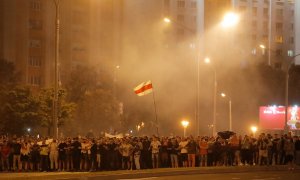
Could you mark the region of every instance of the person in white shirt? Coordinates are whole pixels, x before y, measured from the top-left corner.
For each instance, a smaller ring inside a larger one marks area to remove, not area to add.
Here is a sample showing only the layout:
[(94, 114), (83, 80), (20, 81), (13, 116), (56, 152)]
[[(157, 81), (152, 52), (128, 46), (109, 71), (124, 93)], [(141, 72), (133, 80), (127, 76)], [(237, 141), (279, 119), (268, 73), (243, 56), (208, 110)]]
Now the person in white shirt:
[(188, 142), (187, 138), (183, 138), (181, 142), (179, 143), (179, 147), (181, 150), (181, 158), (183, 167), (187, 167), (188, 153), (188, 151), (187, 146)]
[(28, 170), (30, 167), (30, 162), (29, 157), (31, 146), (29, 142), (26, 141), (22, 143), (20, 153), (21, 151), (21, 155), (22, 169), (24, 169), (25, 171), (29, 171)]
[(58, 168), (58, 144), (55, 138), (50, 144), (49, 147), (50, 152), (49, 155), (50, 163), (50, 167), (52, 171), (56, 171)]
[(158, 168), (159, 156), (159, 151), (161, 144), (156, 137), (154, 137), (150, 145), (150, 149), (152, 150), (152, 164), (153, 168)]

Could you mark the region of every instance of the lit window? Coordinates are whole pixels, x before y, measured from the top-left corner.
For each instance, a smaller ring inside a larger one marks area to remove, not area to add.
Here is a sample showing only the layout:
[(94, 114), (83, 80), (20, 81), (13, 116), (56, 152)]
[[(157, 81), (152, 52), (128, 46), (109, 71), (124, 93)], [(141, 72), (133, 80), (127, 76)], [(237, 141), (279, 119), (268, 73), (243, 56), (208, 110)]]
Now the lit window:
[(289, 58), (290, 57), (294, 56), (294, 54), (293, 50), (288, 50), (287, 55), (288, 53)]
[(281, 35), (276, 35), (275, 38), (275, 42), (278, 43), (283, 43), (283, 36)]

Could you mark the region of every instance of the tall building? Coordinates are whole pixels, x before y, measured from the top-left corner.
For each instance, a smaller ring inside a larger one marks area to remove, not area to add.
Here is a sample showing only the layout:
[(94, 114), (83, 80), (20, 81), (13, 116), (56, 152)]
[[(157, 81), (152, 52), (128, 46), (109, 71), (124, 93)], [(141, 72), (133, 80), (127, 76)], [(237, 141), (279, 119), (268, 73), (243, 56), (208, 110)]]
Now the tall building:
[[(2, 0), (0, 3), (0, 58), (2, 58), (15, 63), (17, 71), (21, 72), (21, 83), (30, 86), (32, 90), (37, 90), (41, 88), (53, 86), (54, 80), (55, 37), (55, 20), (56, 8), (53, 0), (26, 0), (22, 1), (16, 0)], [(101, 1), (85, 0), (59, 0), (60, 8), (59, 14), (60, 22), (59, 33), (60, 37), (59, 42), (59, 76), (62, 83), (67, 78), (70, 71), (78, 65), (98, 64), (102, 64), (107, 61), (115, 61), (116, 56), (120, 53), (115, 52), (117, 46), (112, 46), (117, 42), (116, 38), (120, 38), (119, 33), (115, 33), (120, 29), (120, 21), (114, 21), (120, 17), (121, 1), (114, 1), (105, 0)]]
[[(298, 0), (296, 0), (295, 3), (295, 55), (296, 55), (300, 54), (300, 1)], [(296, 59), (296, 64), (299, 65), (300, 65), (300, 56), (297, 56)]]
[[(237, 41), (243, 41), (243, 47), (254, 56), (258, 56), (262, 54), (261, 60), (275, 68), (281, 69), (285, 67), (286, 63), (284, 62), (286, 61), (295, 54), (295, 12), (294, 14), (295, 5), (294, 0), (233, 0), (233, 4), (237, 11), (241, 14), (240, 31), (236, 40)], [(260, 49), (259, 45), (265, 45), (265, 50)]]

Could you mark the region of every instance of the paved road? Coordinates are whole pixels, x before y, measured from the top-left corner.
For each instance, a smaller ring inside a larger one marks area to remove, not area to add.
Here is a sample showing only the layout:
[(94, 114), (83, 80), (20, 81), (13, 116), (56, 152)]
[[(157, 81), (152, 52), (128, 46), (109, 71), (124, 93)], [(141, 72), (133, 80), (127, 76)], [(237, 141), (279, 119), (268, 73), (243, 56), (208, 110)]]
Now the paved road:
[(287, 180), (300, 180), (300, 169), (299, 165), (294, 171), (289, 171), (286, 166), (263, 166), (265, 167), (257, 166), (250, 166), (246, 167), (214, 167), (198, 168), (158, 169), (154, 169), (135, 171), (117, 171), (95, 172), (90, 173), (88, 172), (58, 172), (42, 173), (44, 172), (36, 173), (0, 173), (0, 180), (13, 180), (27, 179), (29, 180), (36, 179), (65, 180), (130, 180), (128, 179), (135, 180), (196, 180), (200, 179), (207, 180), (240, 180), (274, 180), (278, 179)]
[(185, 175), (174, 176), (154, 177), (156, 176), (146, 178), (120, 179), (115, 179), (118, 180), (200, 180), (198, 179), (205, 180), (299, 180), (300, 178), (300, 172), (266, 172), (268, 173), (262, 172), (258, 172), (260, 173), (254, 172), (250, 172), (252, 173), (235, 173), (215, 174), (205, 174)]

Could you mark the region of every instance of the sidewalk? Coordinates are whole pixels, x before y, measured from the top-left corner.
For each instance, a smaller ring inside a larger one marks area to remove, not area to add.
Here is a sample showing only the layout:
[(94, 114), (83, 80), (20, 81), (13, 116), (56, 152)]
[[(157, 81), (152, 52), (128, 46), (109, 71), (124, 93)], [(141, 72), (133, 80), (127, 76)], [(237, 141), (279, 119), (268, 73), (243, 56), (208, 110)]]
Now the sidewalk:
[[(0, 180), (7, 180), (12, 179), (10, 180), (27, 179), (71, 179), (69, 178), (76, 179), (88, 179), (88, 177), (98, 177), (105, 180), (105, 177), (110, 177), (121, 178), (122, 176), (140, 178), (150, 176), (168, 176), (173, 175), (171, 176), (186, 174), (184, 175), (191, 174), (206, 174), (229, 173), (235, 173), (252, 172), (256, 172), (261, 171), (259, 172), (274, 171), (288, 171), (288, 167), (281, 165), (279, 166), (245, 166), (223, 167), (206, 167), (184, 168), (163, 168), (157, 169), (135, 170), (126, 170), (112, 171), (90, 172), (47, 172), (13, 173), (0, 173)], [(295, 166), (295, 171), (300, 172), (300, 166)]]

